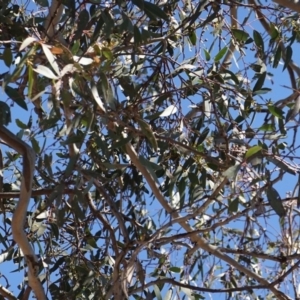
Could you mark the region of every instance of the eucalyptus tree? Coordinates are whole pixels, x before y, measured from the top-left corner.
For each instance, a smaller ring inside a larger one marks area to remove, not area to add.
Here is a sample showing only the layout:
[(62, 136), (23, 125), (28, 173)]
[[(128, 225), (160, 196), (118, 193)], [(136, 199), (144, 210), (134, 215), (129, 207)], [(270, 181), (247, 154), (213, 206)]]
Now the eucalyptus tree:
[[(200, 299), (219, 297), (226, 299), (296, 299), (300, 298), (299, 265), (299, 143), (297, 133), (299, 122), (299, 101), (298, 91), (300, 72), (295, 53), (299, 40), (298, 3), (290, 1), (205, 1), (183, 0), (165, 1), (123, 0), (57, 1), (37, 0), (33, 3), (1, 1), (1, 27), (0, 36), (2, 68), (2, 97), (0, 103), (0, 151), (1, 245), (1, 281), (0, 292), (2, 299), (29, 299), (34, 293), (37, 299)], [(9, 274), (12, 270), (20, 276), (20, 284)]]

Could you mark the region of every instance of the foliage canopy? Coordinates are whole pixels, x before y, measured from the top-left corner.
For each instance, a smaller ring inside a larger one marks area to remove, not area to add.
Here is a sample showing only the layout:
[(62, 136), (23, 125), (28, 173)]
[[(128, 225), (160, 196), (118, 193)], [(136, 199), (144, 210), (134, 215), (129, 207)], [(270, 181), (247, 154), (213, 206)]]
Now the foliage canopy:
[[(98, 1), (58, 1), (37, 0), (26, 5), (6, 0), (1, 2), (0, 58), (3, 64), (1, 79), (3, 93), (0, 103), (0, 126), (5, 126), (30, 144), (37, 155), (31, 201), (29, 205), (25, 230), (40, 260), (39, 278), (49, 299), (204, 299), (217, 295), (227, 299), (295, 299), (300, 297), (299, 261), (299, 147), (298, 134), (300, 98), (298, 94), (300, 69), (294, 61), (299, 41), (300, 23), (297, 13), (270, 1), (198, 1), (190, 0), (155, 1), (132, 0)], [(0, 153), (0, 192), (3, 223), (0, 228), (2, 252), (0, 262), (16, 262), (18, 272), (26, 268), (21, 254), (11, 235), (11, 219), (19, 194), (22, 169), (21, 157), (4, 144)], [(0, 292), (4, 299), (28, 299), (30, 292), (25, 276), (15, 297), (9, 291), (17, 288), (3, 273), (4, 280)]]

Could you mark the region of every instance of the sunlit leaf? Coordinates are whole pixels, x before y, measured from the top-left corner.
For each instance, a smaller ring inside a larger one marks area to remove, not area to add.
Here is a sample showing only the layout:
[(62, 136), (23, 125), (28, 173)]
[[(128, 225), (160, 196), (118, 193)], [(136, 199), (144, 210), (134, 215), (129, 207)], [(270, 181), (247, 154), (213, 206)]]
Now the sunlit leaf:
[(167, 117), (171, 115), (176, 113), (178, 109), (177, 108), (175, 105), (171, 105), (165, 109), (160, 115), (160, 117)]
[(25, 39), (22, 43), (19, 49), (20, 52), (30, 45), (32, 43), (37, 41), (37, 39), (32, 37), (29, 37)]
[(79, 63), (81, 65), (89, 65), (93, 63), (94, 61), (92, 58), (82, 57), (77, 56), (73, 56), (74, 61)]
[(93, 85), (91, 89), (92, 94), (96, 102), (100, 108), (103, 112), (106, 112), (106, 110), (102, 101), (99, 95), (98, 90), (96, 85)]
[(41, 44), (41, 45), (46, 57), (47, 57), (48, 61), (58, 76), (60, 75), (60, 72), (58, 64), (56, 61), (56, 57), (54, 56), (50, 50), (47, 45), (43, 44)]
[(33, 70), (39, 74), (44, 76), (50, 79), (59, 79), (59, 77), (54, 74), (48, 67), (42, 65), (38, 65), (37, 68), (33, 69)]
[(102, 91), (104, 99), (111, 109), (115, 110), (115, 100), (113, 91), (111, 85), (106, 76), (105, 73), (101, 72), (100, 75), (100, 79)]
[(258, 145), (257, 145), (255, 146), (254, 146), (249, 149), (248, 150), (245, 155), (246, 160), (247, 159), (254, 155), (255, 154), (261, 151), (262, 149), (262, 147)]
[(271, 114), (278, 118), (283, 119), (283, 116), (284, 112), (278, 107), (274, 105), (268, 105), (268, 108)]

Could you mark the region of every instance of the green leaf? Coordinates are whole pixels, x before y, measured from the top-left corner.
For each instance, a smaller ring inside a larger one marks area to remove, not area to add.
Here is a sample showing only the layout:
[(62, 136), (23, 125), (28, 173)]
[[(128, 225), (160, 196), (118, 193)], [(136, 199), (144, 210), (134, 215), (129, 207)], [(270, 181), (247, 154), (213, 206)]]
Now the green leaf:
[(142, 40), (143, 40), (140, 32), (138, 27), (135, 24), (134, 27), (134, 44), (137, 46), (141, 44)]
[(270, 205), (279, 217), (284, 217), (286, 214), (286, 212), (283, 206), (281, 198), (278, 192), (273, 187), (269, 187), (266, 192), (268, 200)]
[(250, 35), (246, 32), (242, 30), (238, 29), (232, 29), (232, 31), (233, 35), (238, 42), (246, 42), (249, 36)]
[(220, 50), (218, 54), (215, 56), (214, 61), (217, 62), (221, 60), (226, 53), (228, 49), (228, 47), (224, 47), (224, 48)]
[(151, 14), (158, 17), (158, 18), (162, 19), (166, 21), (170, 20), (169, 19), (168, 15), (156, 5), (150, 2), (144, 1), (144, 10), (147, 15)]
[(189, 34), (189, 40), (192, 45), (195, 46), (197, 42), (197, 36), (195, 30), (192, 30)]
[(15, 88), (13, 88), (7, 85), (5, 88), (5, 93), (17, 104), (21, 107), (26, 110), (28, 110), (27, 105), (25, 101), (25, 97), (19, 93), (19, 91)]
[(211, 58), (210, 54), (207, 50), (203, 49), (205, 56), (206, 61), (209, 61)]
[(111, 50), (108, 48), (104, 47), (100, 49), (102, 50), (101, 51), (104, 57), (109, 60), (113, 60), (113, 54)]
[(137, 119), (137, 121), (139, 124), (143, 133), (146, 137), (152, 146), (155, 151), (157, 151), (158, 148), (157, 141), (151, 128), (148, 123), (140, 119)]
[(290, 62), (292, 58), (293, 52), (291, 45), (290, 47), (289, 45), (286, 49), (286, 54), (285, 61), (284, 65), (283, 70), (284, 71)]
[(8, 105), (4, 102), (0, 101), (0, 125), (7, 125), (11, 122), (11, 118), (10, 109)]
[(32, 68), (29, 64), (28, 69), (28, 96), (31, 100), (32, 97), (32, 94), (34, 82), (34, 73)]
[(10, 67), (13, 60), (12, 52), (10, 48), (5, 48), (3, 52), (3, 58), (4, 62), (7, 67)]
[(166, 20), (164, 21), (168, 21), (169, 18), (167, 14), (156, 5), (152, 3), (146, 1), (140, 0), (132, 0), (132, 3), (138, 7), (138, 8), (146, 13), (151, 20), (156, 20), (157, 17)]
[(169, 271), (176, 273), (181, 273), (181, 268), (177, 267), (171, 267), (170, 266)]
[(268, 105), (268, 109), (272, 115), (280, 119), (283, 119), (283, 116), (284, 112), (279, 107), (272, 105)]
[(277, 25), (276, 27), (272, 22), (270, 25), (271, 32), (270, 35), (272, 40), (276, 40), (279, 36), (279, 33)]
[(257, 91), (262, 89), (266, 76), (266, 72), (264, 72), (261, 74), (260, 75), (253, 89), (253, 92)]
[(39, 144), (35, 138), (31, 138), (32, 147), (34, 151), (38, 154), (39, 154), (41, 149), (40, 148)]
[(115, 100), (111, 86), (106, 76), (103, 72), (100, 72), (100, 79), (102, 91), (104, 99), (108, 105), (111, 109), (115, 110)]
[(269, 88), (261, 88), (261, 89), (254, 92), (253, 93), (254, 97), (256, 95), (260, 95), (268, 93), (273, 90)]
[(84, 9), (80, 11), (76, 24), (77, 25), (77, 29), (74, 36), (74, 40), (76, 40), (81, 37), (83, 31), (86, 27), (88, 23), (90, 18), (89, 16), (89, 12), (85, 9)]
[(278, 65), (282, 56), (282, 50), (279, 44), (278, 46), (274, 56), (273, 64), (273, 68), (277, 68)]
[(264, 54), (264, 44), (263, 39), (259, 32), (255, 30), (253, 32), (253, 38), (256, 45), (259, 50), (260, 53), (263, 54)]
[(50, 222), (47, 223), (50, 225), (52, 232), (55, 237), (56, 240), (58, 240), (59, 236), (59, 229), (57, 225), (57, 224)]
[(163, 300), (163, 298), (162, 298), (160, 290), (158, 286), (156, 285), (153, 286), (153, 287), (155, 295), (157, 298), (157, 300)]
[(234, 81), (235, 84), (239, 85), (240, 81), (239, 83), (239, 80), (235, 74), (231, 71), (227, 69), (224, 69), (223, 72), (228, 74), (230, 75), (230, 79)]
[(16, 119), (16, 123), (19, 128), (24, 129), (28, 129), (28, 126), (20, 120), (18, 119)]
[(247, 159), (254, 155), (255, 154), (262, 150), (262, 147), (258, 145), (254, 146), (249, 149), (248, 150), (246, 153), (245, 158)]
[(139, 156), (139, 159), (141, 163), (145, 166), (151, 175), (154, 180), (155, 180), (158, 185), (159, 183), (158, 179), (155, 173), (155, 171), (159, 170), (162, 168), (156, 164), (153, 163), (148, 160), (142, 156)]
[(236, 177), (241, 167), (241, 164), (237, 164), (235, 165), (230, 167), (225, 171), (223, 172), (223, 176), (224, 176), (231, 180), (235, 180)]
[(260, 131), (266, 131), (264, 132), (268, 131), (272, 131), (272, 132), (276, 130), (275, 126), (272, 124), (266, 124), (268, 123), (264, 124), (260, 127), (259, 128)]
[(234, 213), (238, 211), (239, 199), (240, 198), (236, 198), (232, 201), (230, 201), (228, 208), (228, 212), (233, 213)]

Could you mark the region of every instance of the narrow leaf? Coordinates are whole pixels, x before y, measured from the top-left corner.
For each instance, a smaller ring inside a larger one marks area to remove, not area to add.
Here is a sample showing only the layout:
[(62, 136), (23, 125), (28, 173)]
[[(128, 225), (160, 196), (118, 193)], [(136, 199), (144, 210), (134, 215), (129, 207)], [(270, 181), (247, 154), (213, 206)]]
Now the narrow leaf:
[(81, 65), (88, 65), (92, 64), (94, 60), (90, 58), (75, 56), (73, 56), (74, 61), (79, 63)]
[(249, 35), (248, 33), (242, 30), (238, 29), (232, 29), (232, 31), (233, 35), (238, 42), (244, 42), (248, 39)]
[(221, 60), (226, 53), (228, 49), (228, 47), (224, 47), (224, 48), (220, 50), (218, 54), (215, 56), (214, 61), (217, 62)]
[(291, 46), (289, 46), (286, 48), (286, 52), (285, 63), (283, 68), (283, 72), (284, 71), (290, 62), (292, 58), (293, 51)]
[(37, 41), (36, 39), (32, 37), (29, 37), (25, 39), (22, 43), (19, 49), (20, 52), (30, 45), (32, 43)]
[(160, 8), (157, 5), (150, 2), (144, 1), (144, 9), (146, 14), (150, 12), (152, 14), (163, 20), (168, 21), (169, 18), (167, 14)]
[(264, 53), (264, 44), (263, 39), (259, 32), (255, 30), (253, 32), (253, 38), (255, 43), (257, 47), (261, 53)]
[(3, 59), (6, 66), (9, 67), (11, 66), (13, 59), (12, 52), (10, 48), (5, 48), (3, 52)]
[(278, 192), (273, 187), (269, 187), (266, 192), (268, 200), (270, 205), (279, 217), (284, 217), (286, 214), (286, 212), (283, 206), (281, 198)]
[(26, 110), (28, 110), (25, 100), (25, 97), (21, 94), (20, 94), (18, 90), (7, 85), (5, 88), (5, 91), (8, 96), (17, 104), (21, 107)]
[(253, 89), (253, 92), (257, 91), (262, 89), (266, 76), (266, 72), (264, 72), (261, 74), (260, 75)]
[(56, 57), (55, 57), (47, 46), (48, 45), (42, 44), (42, 48), (44, 52), (46, 57), (47, 57), (48, 61), (58, 76), (60, 76), (60, 72), (59, 67), (56, 61)]
[(273, 68), (277, 68), (278, 65), (282, 55), (282, 50), (280, 46), (280, 44), (277, 48), (276, 52), (275, 53), (273, 64)]
[(262, 147), (257, 145), (255, 146), (254, 146), (249, 149), (248, 150), (245, 156), (246, 160), (247, 159), (252, 156), (258, 152), (262, 150)]
[(276, 117), (280, 119), (283, 119), (283, 116), (284, 112), (279, 107), (272, 105), (268, 105), (268, 108), (271, 114)]
[(137, 121), (139, 124), (143, 133), (149, 141), (151, 144), (154, 150), (157, 151), (158, 145), (157, 146), (157, 141), (151, 128), (148, 123), (140, 119), (137, 119)]
[(115, 100), (114, 96), (113, 91), (109, 82), (106, 76), (102, 71), (100, 74), (101, 86), (104, 99), (108, 105), (109, 105), (111, 109), (115, 110)]
[(42, 75), (50, 79), (59, 79), (59, 77), (54, 74), (48, 67), (42, 65), (38, 65), (36, 69), (33, 69), (33, 70), (41, 75)]
[(103, 112), (106, 112), (106, 110), (102, 101), (100, 97), (96, 86), (94, 84), (91, 89), (92, 94), (96, 102), (100, 108)]
[(160, 117), (166, 117), (176, 113), (177, 111), (177, 107), (175, 105), (171, 105), (163, 111), (160, 115)]
[(209, 61), (211, 58), (210, 54), (207, 50), (203, 49), (206, 61)]
[(235, 180), (236, 177), (240, 169), (241, 165), (242, 164), (237, 164), (235, 165), (230, 167), (225, 171), (223, 172), (223, 176), (227, 177), (228, 179)]

